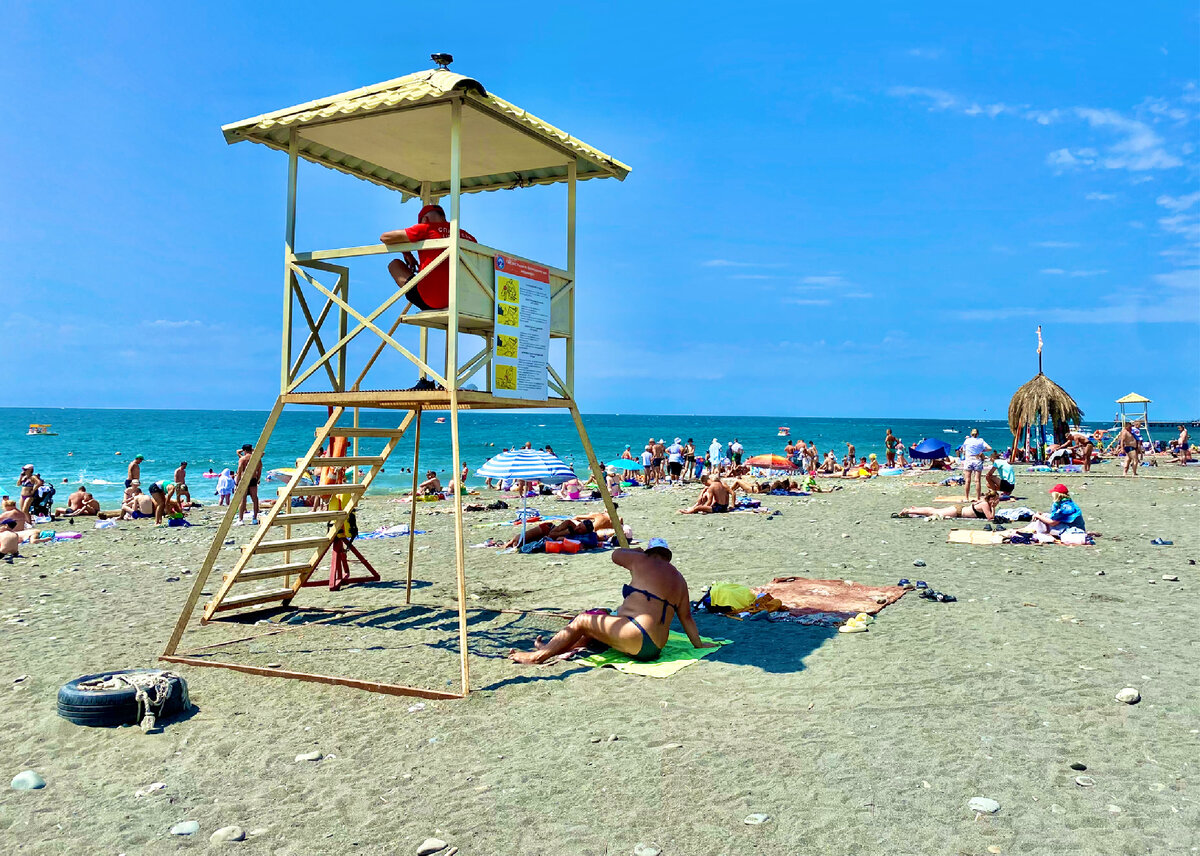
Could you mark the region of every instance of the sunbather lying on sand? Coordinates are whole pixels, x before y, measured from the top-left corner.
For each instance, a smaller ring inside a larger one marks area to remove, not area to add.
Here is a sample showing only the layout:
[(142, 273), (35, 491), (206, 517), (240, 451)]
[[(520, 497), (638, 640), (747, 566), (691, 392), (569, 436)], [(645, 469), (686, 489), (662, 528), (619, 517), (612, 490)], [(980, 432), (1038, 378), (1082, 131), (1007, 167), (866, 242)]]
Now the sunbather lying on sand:
[(983, 498), (972, 503), (967, 503), (938, 507), (909, 507), (891, 516), (896, 517), (926, 517), (938, 519), (957, 518), (970, 518), (993, 520), (996, 509), (999, 503), (999, 495), (994, 491), (989, 491)]
[[(542, 521), (527, 527), (524, 531), (524, 537), (519, 533), (504, 544), (505, 549), (515, 547), (522, 543), (530, 543), (545, 538), (556, 540), (595, 531), (598, 538), (607, 538), (616, 533), (607, 510), (592, 514), (586, 514), (559, 521)], [(620, 507), (614, 504), (614, 508)]]
[(641, 661), (652, 661), (658, 659), (667, 641), (673, 619), (676, 615), (694, 648), (715, 647), (715, 643), (705, 643), (701, 639), (692, 614), (687, 582), (671, 562), (672, 554), (665, 539), (653, 538), (644, 552), (639, 549), (619, 549), (613, 552), (613, 562), (629, 570), (632, 582), (623, 587), (623, 601), (614, 615), (603, 609), (590, 610), (576, 616), (566, 627), (547, 642), (538, 636), (533, 651), (521, 652), (511, 649), (508, 655), (519, 664), (538, 664), (587, 648), (603, 651), (612, 648)]

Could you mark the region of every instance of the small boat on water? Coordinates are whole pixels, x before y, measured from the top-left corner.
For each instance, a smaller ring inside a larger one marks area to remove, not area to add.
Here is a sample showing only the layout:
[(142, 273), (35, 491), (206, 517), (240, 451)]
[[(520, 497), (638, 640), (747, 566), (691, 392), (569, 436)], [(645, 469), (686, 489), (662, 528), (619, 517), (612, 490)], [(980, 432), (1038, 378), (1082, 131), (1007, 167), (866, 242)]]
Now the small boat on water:
[(435, 424), (444, 424), (446, 420), (445, 417), (437, 417), (435, 420)]
[(49, 424), (30, 424), (26, 436), (57, 436), (59, 435), (55, 432), (50, 431), (51, 425)]
[(777, 436), (782, 437), (790, 436), (790, 428), (787, 426), (779, 426)]

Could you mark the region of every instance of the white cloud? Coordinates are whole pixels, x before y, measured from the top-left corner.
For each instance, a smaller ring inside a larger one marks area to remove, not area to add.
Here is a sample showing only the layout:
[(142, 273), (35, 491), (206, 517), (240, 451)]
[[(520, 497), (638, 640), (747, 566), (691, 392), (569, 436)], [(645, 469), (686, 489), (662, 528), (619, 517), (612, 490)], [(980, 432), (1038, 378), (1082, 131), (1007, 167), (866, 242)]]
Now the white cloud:
[(1048, 125), (1058, 121), (1061, 117), (1061, 112), (1057, 109), (1049, 110), (1032, 110), (1028, 111), (1024, 114), (1024, 118), (1030, 119), (1042, 125)]
[(1120, 138), (1108, 148), (1101, 164), (1107, 169), (1125, 169), (1133, 171), (1142, 171), (1177, 167), (1182, 165), (1183, 161), (1163, 148), (1164, 141), (1144, 122), (1126, 117), (1112, 109), (1076, 108), (1075, 113), (1093, 128), (1112, 130)]
[(1079, 148), (1073, 152), (1069, 149), (1064, 147), (1053, 151), (1047, 154), (1046, 163), (1051, 166), (1058, 167), (1059, 171), (1082, 166), (1093, 166), (1096, 162), (1097, 152), (1090, 148)]
[(1200, 270), (1192, 268), (1185, 268), (1162, 274), (1158, 274), (1153, 277), (1156, 282), (1168, 288), (1189, 291), (1195, 294), (1196, 289), (1200, 287)]
[(888, 94), (894, 97), (926, 99), (931, 102), (929, 107), (930, 111), (951, 109), (959, 105), (959, 100), (951, 94), (943, 90), (921, 87), (896, 86), (889, 89)]
[(785, 298), (783, 302), (788, 304), (797, 305), (808, 306), (831, 305), (832, 299), (800, 298)]
[(821, 275), (807, 276), (802, 279), (802, 283), (809, 285), (830, 286), (844, 285), (849, 283), (839, 274), (832, 274), (828, 275)]
[(1065, 270), (1060, 268), (1046, 268), (1040, 270), (1039, 273), (1046, 275), (1061, 275), (1065, 274)]
[(1167, 195), (1161, 195), (1156, 199), (1156, 203), (1160, 206), (1176, 212), (1180, 212), (1185, 211), (1200, 200), (1200, 190), (1193, 193), (1181, 196), (1174, 197)]
[(1158, 219), (1158, 223), (1167, 232), (1178, 235), (1191, 242), (1200, 242), (1200, 217), (1183, 214), (1178, 214), (1171, 217)]
[(1052, 240), (1046, 240), (1048, 241), (1035, 242), (1033, 246), (1044, 248), (1062, 249), (1063, 248), (1076, 248), (1080, 245), (1076, 242), (1071, 242)]
[(700, 263), (706, 267), (726, 267), (749, 268), (767, 268), (781, 266), (776, 264), (749, 262), (742, 262), (723, 259), (711, 259)]
[(848, 292), (843, 295), (844, 298), (849, 299), (869, 299), (873, 297), (873, 294), (869, 292)]
[(770, 280), (778, 278), (777, 276), (764, 274), (734, 274), (729, 278), (736, 280)]
[(177, 329), (193, 327), (200, 327), (204, 326), (203, 322), (196, 320), (173, 320), (157, 319), (159, 320), (146, 321), (142, 322), (142, 326), (167, 329)]
[(1103, 275), (1108, 273), (1108, 271), (1103, 269), (1098, 270), (1077, 270), (1071, 271), (1069, 275), (1072, 277), (1090, 277)]
[(1095, 201), (1106, 201), (1115, 199), (1115, 194), (1099, 192), (1091, 192), (1085, 195), (1086, 200)]

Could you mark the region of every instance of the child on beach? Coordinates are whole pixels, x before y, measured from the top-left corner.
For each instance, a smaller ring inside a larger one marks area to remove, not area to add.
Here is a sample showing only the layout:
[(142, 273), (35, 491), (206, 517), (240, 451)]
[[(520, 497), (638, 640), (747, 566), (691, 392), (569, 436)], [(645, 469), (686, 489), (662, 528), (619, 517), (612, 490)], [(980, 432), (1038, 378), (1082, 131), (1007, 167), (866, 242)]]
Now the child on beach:
[(232, 494), (234, 490), (234, 481), (230, 468), (225, 468), (222, 472), (217, 481), (216, 493), (219, 498), (219, 505), (224, 506), (230, 505)]

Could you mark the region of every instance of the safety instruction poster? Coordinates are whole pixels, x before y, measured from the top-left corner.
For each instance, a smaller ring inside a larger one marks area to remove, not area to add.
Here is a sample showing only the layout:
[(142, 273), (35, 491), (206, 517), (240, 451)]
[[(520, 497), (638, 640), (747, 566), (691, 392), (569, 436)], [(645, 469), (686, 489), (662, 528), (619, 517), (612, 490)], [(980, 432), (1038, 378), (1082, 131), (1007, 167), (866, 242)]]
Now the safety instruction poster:
[(547, 370), (549, 355), (550, 311), (551, 298), (549, 268), (497, 254), (494, 260), (496, 298), (495, 305), (495, 336), (493, 356), (493, 394), (497, 396), (546, 401), (548, 397)]

